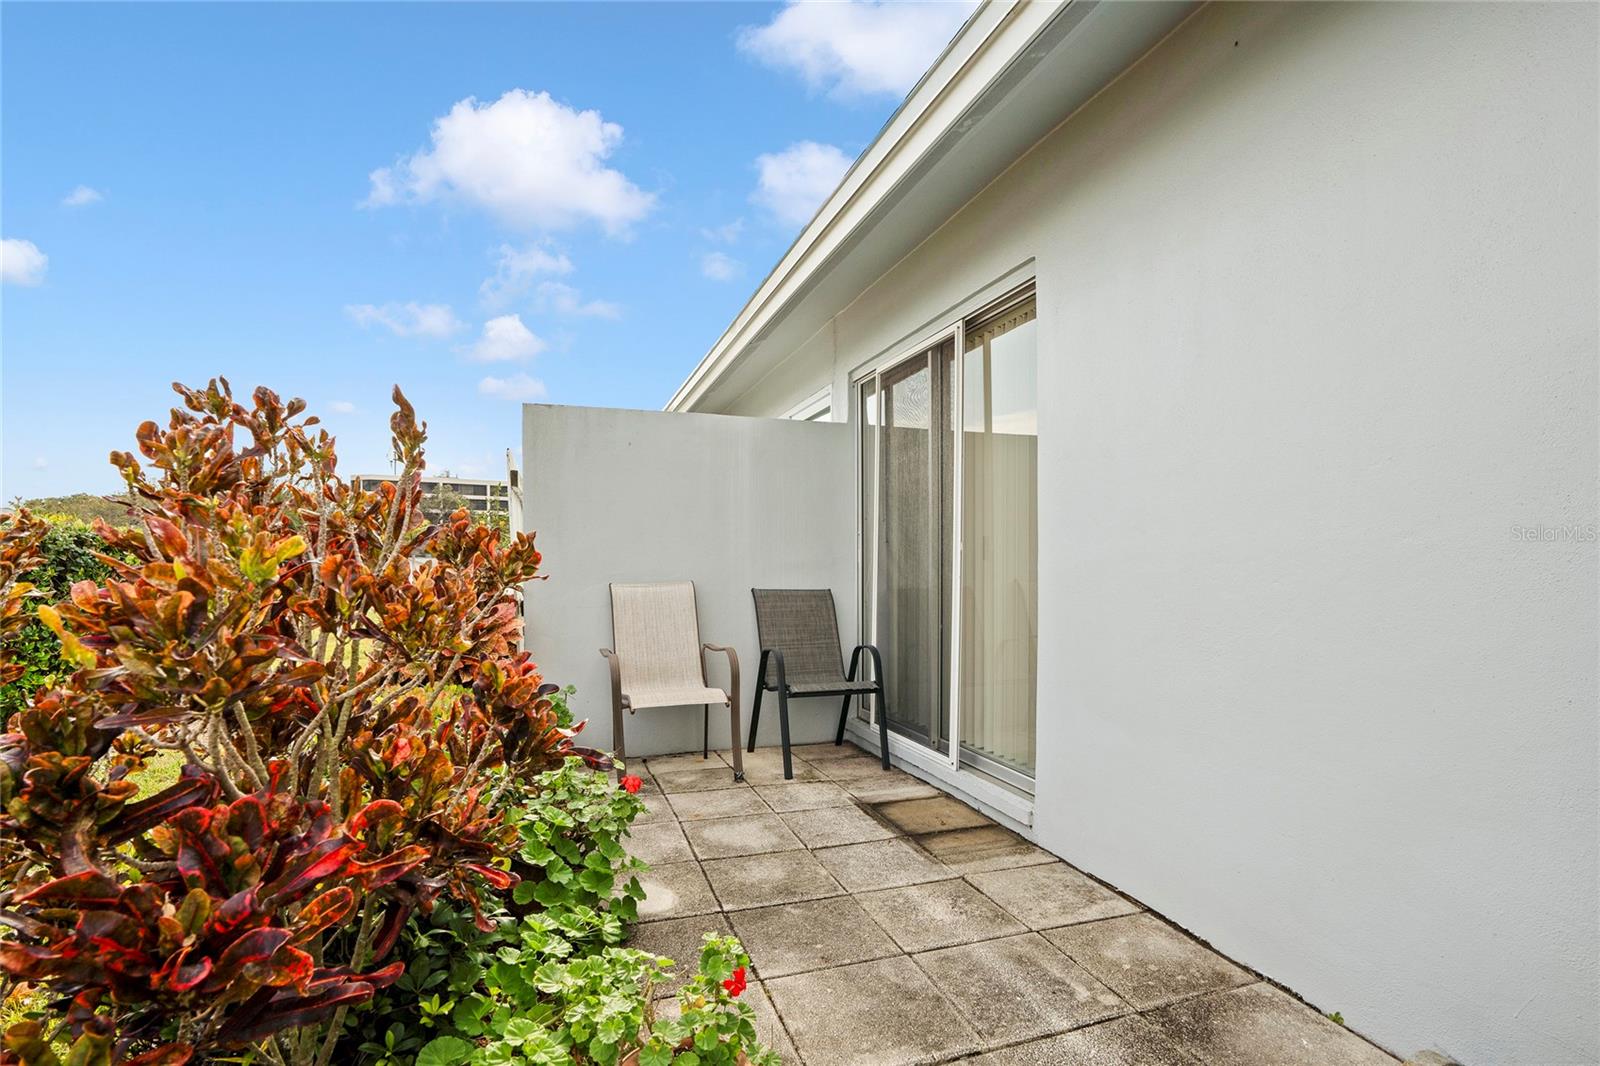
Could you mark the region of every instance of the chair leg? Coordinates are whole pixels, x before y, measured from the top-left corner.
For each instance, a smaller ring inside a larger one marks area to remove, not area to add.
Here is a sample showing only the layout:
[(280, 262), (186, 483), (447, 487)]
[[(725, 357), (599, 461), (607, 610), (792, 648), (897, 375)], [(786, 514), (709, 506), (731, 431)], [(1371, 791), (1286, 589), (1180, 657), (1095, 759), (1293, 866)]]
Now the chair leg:
[(758, 669), (756, 693), (753, 702), (752, 713), (747, 751), (753, 754), (756, 749), (759, 714), (765, 687), (769, 654), (768, 650), (763, 650)]
[(882, 769), (887, 770), (891, 769), (887, 726), (888, 716), (886, 701), (881, 684), (876, 691), (880, 740), (880, 749)]
[[(849, 705), (852, 695), (847, 694), (844, 698), (836, 734), (835, 745), (840, 747), (844, 737), (847, 720)], [(857, 646), (853, 651), (846, 677), (847, 681), (854, 681), (862, 650), (862, 646)]]
[(703, 751), (702, 756), (703, 760), (709, 758), (709, 704), (703, 704)]
[(730, 750), (733, 763), (734, 781), (739, 782), (745, 780), (744, 769), (742, 763), (742, 745), (739, 731), (740, 727), (740, 716), (737, 686), (729, 701), (730, 718), (731, 742)]
[(613, 730), (612, 747), (617, 762), (625, 762), (626, 756), (624, 733), (624, 712), (619, 702), (613, 705)]
[(785, 688), (779, 688), (778, 695), (781, 739), (784, 776), (785, 780), (792, 780), (793, 776), (791, 755), (789, 721), (787, 707), (787, 693)]

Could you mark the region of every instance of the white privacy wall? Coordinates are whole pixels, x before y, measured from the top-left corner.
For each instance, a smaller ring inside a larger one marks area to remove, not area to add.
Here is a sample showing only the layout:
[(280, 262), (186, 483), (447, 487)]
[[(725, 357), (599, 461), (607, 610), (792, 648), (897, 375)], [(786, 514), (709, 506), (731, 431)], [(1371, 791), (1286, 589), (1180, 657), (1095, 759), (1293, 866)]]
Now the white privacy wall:
[[(523, 409), (523, 479), (526, 527), (536, 533), (547, 579), (526, 585), (527, 644), (548, 680), (578, 686), (573, 709), (589, 722), (581, 738), (592, 746), (611, 748), (610, 672), (597, 649), (612, 646), (609, 582), (688, 580), (695, 581), (702, 641), (736, 646), (743, 670), (742, 729), (746, 738), (759, 658), (751, 592), (752, 587), (832, 588), (839, 608), (841, 637), (854, 645), (855, 517), (851, 432), (846, 425), (754, 418), (526, 404)], [(625, 718), (628, 752), (637, 756), (701, 749), (702, 709), (693, 708), (651, 708)], [(791, 701), (791, 739), (795, 744), (832, 739), (839, 708), (837, 700)], [(760, 745), (777, 745), (779, 736), (776, 700), (769, 694), (763, 705)], [(730, 739), (727, 711), (711, 708), (711, 743), (726, 748)], [(726, 656), (707, 656), (709, 684), (727, 688)]]
[(1204, 9), (1001, 178), (806, 345), (810, 376), (775, 372), (736, 409), (779, 411), (833, 374), (838, 408), (849, 370), (1031, 259), (1037, 271), (1040, 332), (1040, 617), (1037, 838), (1400, 1053), (1439, 1047), (1469, 1064), (1600, 1062), (1597, 1040), (1597, 470), (1597, 6), (1528, 4), (1216, 5)]

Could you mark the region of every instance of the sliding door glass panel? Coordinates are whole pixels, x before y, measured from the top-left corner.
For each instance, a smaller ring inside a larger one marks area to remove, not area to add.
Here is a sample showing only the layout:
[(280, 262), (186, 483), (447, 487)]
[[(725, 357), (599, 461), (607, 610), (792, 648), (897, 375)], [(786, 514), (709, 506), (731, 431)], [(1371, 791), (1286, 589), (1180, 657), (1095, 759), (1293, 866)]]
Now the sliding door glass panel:
[[(877, 386), (877, 378), (869, 378), (859, 386), (860, 414), (860, 544), (861, 548), (860, 571), (861, 578), (859, 632), (861, 642), (881, 644), (875, 632), (876, 572), (875, 532), (876, 524), (875, 504), (879, 479), (877, 459), (877, 435), (879, 422)], [(870, 697), (864, 695), (857, 700), (857, 718), (864, 722), (872, 722)]]
[(961, 745), (968, 760), (982, 768), (989, 764), (1031, 778), (1034, 772), (1037, 646), (1037, 418), (1035, 304), (1031, 298), (993, 317), (966, 326), (963, 358), (962, 466), (961, 659), (959, 668)]
[(884, 661), (889, 726), (932, 748), (945, 751), (941, 727), (938, 559), (933, 425), (935, 401), (933, 353), (928, 352), (880, 374), (879, 481), (877, 512), (876, 634)]
[(937, 393), (934, 422), (939, 428), (934, 438), (935, 454), (932, 458), (937, 486), (937, 517), (935, 523), (937, 542), (937, 624), (939, 654), (935, 684), (939, 695), (940, 737), (950, 737), (952, 625), (955, 599), (953, 591), (955, 449), (955, 341), (952, 337), (933, 351)]

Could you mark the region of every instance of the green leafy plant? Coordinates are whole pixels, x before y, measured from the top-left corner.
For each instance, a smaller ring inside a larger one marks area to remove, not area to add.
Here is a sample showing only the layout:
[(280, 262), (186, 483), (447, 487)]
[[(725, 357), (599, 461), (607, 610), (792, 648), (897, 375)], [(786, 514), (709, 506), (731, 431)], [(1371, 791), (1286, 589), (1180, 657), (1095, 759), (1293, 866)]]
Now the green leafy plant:
[(591, 772), (580, 758), (568, 758), (563, 766), (536, 776), (524, 805), (507, 813), (509, 821), (517, 828), (523, 845), (513, 858), (512, 869), (521, 879), (512, 894), (518, 908), (533, 905), (548, 909), (569, 906), (582, 906), (610, 912), (626, 923), (637, 919), (637, 903), (644, 895), (637, 877), (646, 864), (627, 854), (622, 841), (631, 823), (644, 809), (644, 803), (631, 791), (613, 785), (607, 776)]
[(84, 521), (65, 514), (48, 514), (40, 516), (46, 527), (38, 544), (39, 565), (21, 576), (34, 590), (25, 607), (28, 619), (17, 632), (0, 643), (0, 653), (7, 662), (24, 667), (18, 678), (0, 686), (0, 722), (21, 709), (40, 688), (48, 686), (71, 672), (74, 667), (62, 658), (60, 641), (37, 616), (37, 607), (67, 598), (73, 584), (82, 581), (101, 582), (112, 574), (112, 562), (105, 558), (106, 542)]
[(638, 1054), (638, 1066), (728, 1066), (745, 1061), (761, 1066), (779, 1066), (779, 1055), (759, 1045), (751, 1006), (739, 999), (746, 989), (746, 972), (749, 961), (737, 939), (708, 934), (704, 939), (698, 971), (677, 995), (677, 1016), (652, 1019)]
[(575, 927), (580, 935), (609, 920), (585, 907), (526, 917), (519, 924), (515, 943), (503, 944), (486, 974), (484, 992), (461, 999), (452, 1013), (453, 1030), (431, 1038), (417, 1053), (416, 1066), (436, 1066), (445, 1062), (497, 1066), (617, 1066), (620, 1062), (642, 1066), (730, 1066), (740, 1062), (777, 1066), (778, 1056), (758, 1044), (752, 1007), (740, 1001), (748, 959), (736, 939), (707, 934), (696, 973), (678, 996), (676, 1012), (657, 1016), (652, 999), (654, 987), (671, 972), (672, 960), (615, 945), (587, 951), (570, 936)]

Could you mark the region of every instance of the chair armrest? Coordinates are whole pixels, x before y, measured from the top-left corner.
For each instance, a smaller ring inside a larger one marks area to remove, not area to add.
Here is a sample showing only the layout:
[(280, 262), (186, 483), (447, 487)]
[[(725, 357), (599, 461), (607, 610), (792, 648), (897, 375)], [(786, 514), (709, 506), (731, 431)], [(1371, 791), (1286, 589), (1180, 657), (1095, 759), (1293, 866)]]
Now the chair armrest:
[(622, 706), (622, 696), (620, 684), (620, 661), (615, 651), (608, 648), (600, 648), (599, 653), (608, 661), (614, 709), (620, 710)]
[(737, 701), (740, 684), (740, 667), (736, 649), (731, 646), (724, 646), (706, 642), (703, 646), (703, 651), (721, 652), (726, 654), (729, 662), (731, 694)]
[(704, 652), (709, 651), (725, 653), (728, 659), (730, 680), (729, 697), (731, 749), (735, 782), (745, 779), (742, 761), (742, 740), (740, 734), (740, 665), (736, 650), (732, 647), (708, 643), (703, 643), (702, 648), (702, 670), (704, 670)]
[(850, 680), (854, 680), (860, 655), (864, 651), (868, 652), (873, 663), (874, 671), (874, 680), (881, 686), (883, 682), (883, 672), (880, 655), (874, 644), (858, 644), (852, 651), (849, 670), (846, 677)]

